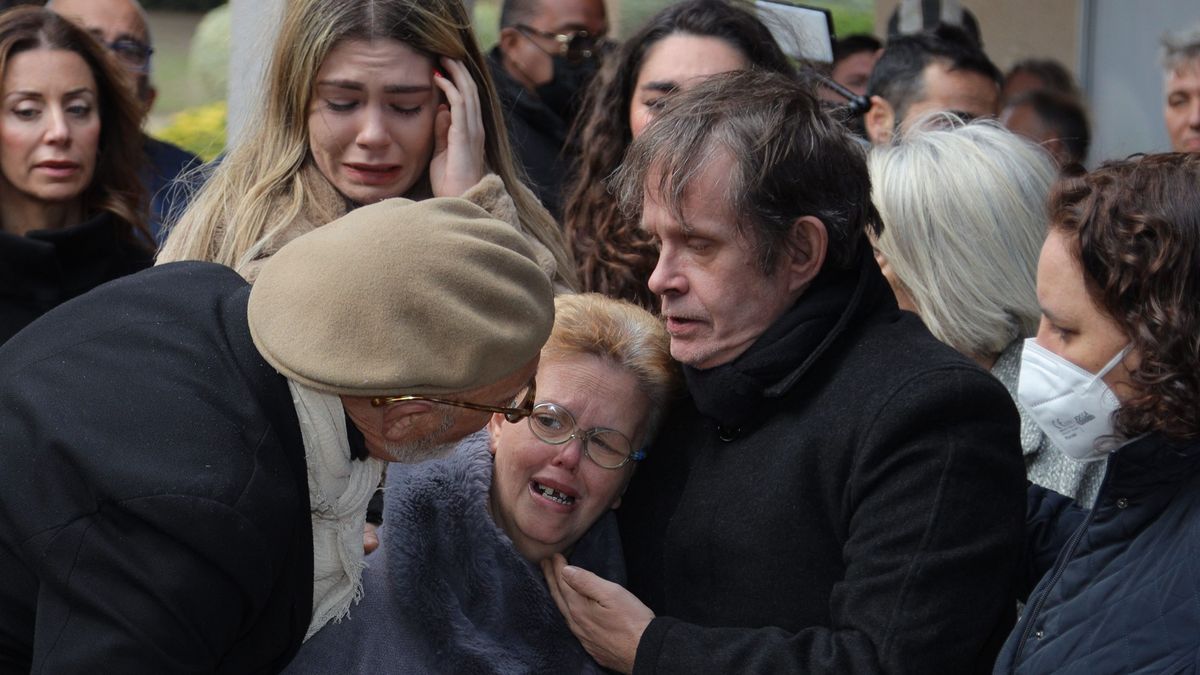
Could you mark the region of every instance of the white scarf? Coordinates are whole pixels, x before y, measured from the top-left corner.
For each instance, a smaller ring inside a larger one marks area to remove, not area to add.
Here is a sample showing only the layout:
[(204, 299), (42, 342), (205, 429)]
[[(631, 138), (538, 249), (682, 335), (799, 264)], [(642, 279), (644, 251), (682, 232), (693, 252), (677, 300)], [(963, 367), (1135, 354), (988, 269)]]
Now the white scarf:
[(351, 605), (362, 598), (363, 534), (367, 505), (381, 478), (384, 462), (374, 458), (358, 461), (352, 460), (346, 430), (344, 409), (339, 396), (316, 391), (288, 380), (304, 443), (311, 511), (314, 565), (312, 617), (305, 640), (331, 620), (339, 620), (347, 614)]

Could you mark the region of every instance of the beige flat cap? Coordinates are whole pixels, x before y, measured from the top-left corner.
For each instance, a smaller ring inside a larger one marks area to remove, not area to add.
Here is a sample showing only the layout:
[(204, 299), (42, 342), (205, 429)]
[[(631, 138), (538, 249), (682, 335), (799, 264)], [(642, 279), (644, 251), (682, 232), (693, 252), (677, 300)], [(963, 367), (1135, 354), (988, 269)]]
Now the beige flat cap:
[(247, 318), (254, 343), (265, 359), (285, 377), (312, 388), (342, 395), (442, 394), (473, 389), (499, 381), (536, 357), (553, 324), (553, 290), (524, 238), (509, 225), (491, 218), (485, 210), (464, 200), (437, 198), (416, 202), (395, 198), (363, 207), (286, 244), (266, 262), (250, 294)]

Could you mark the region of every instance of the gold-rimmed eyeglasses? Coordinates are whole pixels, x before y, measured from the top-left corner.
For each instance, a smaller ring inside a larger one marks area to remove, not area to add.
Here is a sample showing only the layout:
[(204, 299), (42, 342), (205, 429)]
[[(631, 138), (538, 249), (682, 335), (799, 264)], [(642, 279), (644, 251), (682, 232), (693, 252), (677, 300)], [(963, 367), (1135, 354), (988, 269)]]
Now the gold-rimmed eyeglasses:
[(514, 401), (520, 401), (514, 407), (494, 406), (439, 398), (430, 396), (414, 395), (375, 397), (371, 399), (371, 405), (376, 408), (399, 402), (422, 401), (447, 405), (467, 409), (493, 413), (502, 414), (509, 423), (516, 423), (532, 414), (536, 392), (536, 384), (532, 378), (524, 388), (514, 397)]
[(604, 35), (594, 35), (586, 30), (575, 30), (562, 33), (541, 30), (525, 24), (517, 24), (513, 26), (520, 32), (526, 35), (534, 35), (554, 41), (557, 45), (557, 54), (565, 58), (572, 64), (576, 64), (588, 59), (597, 58), (603, 55), (611, 44)]
[(594, 463), (605, 469), (617, 469), (632, 461), (640, 461), (645, 458), (645, 450), (634, 451), (630, 440), (621, 432), (611, 428), (599, 427), (585, 430), (580, 429), (572, 413), (564, 407), (552, 402), (541, 402), (536, 405), (527, 420), (528, 427), (539, 440), (551, 445), (563, 445), (574, 439), (581, 441), (583, 454)]

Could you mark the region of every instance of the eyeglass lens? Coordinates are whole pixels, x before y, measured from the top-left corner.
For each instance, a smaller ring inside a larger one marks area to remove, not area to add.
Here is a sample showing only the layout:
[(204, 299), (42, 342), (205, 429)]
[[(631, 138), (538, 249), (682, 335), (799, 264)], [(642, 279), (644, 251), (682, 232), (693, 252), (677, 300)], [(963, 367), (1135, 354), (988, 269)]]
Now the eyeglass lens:
[(580, 438), (583, 443), (583, 451), (592, 461), (605, 468), (618, 468), (627, 461), (632, 451), (629, 440), (617, 430), (598, 428), (579, 433), (573, 416), (564, 408), (552, 403), (541, 403), (534, 407), (533, 413), (529, 418), (530, 428), (539, 439), (553, 445), (561, 445), (574, 438)]
[(150, 48), (135, 40), (129, 39), (119, 39), (112, 43), (109, 47), (122, 62), (130, 66), (137, 67), (145, 67), (151, 52)]

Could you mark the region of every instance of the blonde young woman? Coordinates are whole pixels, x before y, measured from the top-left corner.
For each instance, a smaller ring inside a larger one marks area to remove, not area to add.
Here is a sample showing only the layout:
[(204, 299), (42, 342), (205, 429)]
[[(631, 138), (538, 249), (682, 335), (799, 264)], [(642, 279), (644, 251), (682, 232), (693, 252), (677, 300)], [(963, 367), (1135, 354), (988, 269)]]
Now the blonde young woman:
[(560, 289), (575, 288), (575, 269), (557, 224), (520, 180), (505, 133), (493, 84), (460, 0), (290, 0), (268, 70), (264, 107), (243, 141), (232, 150), (191, 203), (165, 241), (157, 261), (208, 260), (232, 266), (253, 282), (261, 262), (290, 240), (336, 218), (357, 206), (390, 198), (462, 197), (474, 202), (521, 231), (534, 248), (541, 266)]

